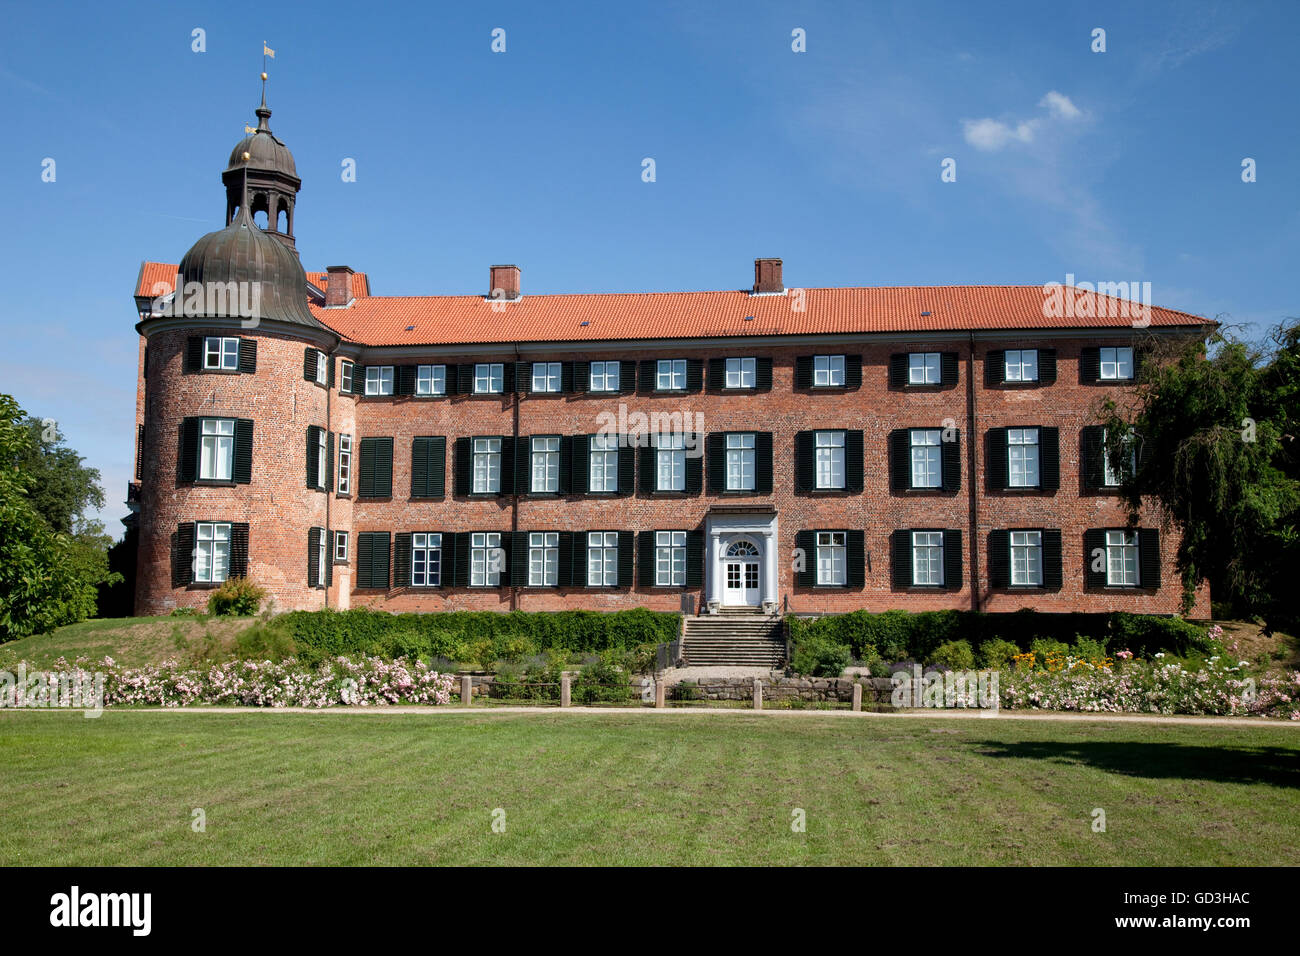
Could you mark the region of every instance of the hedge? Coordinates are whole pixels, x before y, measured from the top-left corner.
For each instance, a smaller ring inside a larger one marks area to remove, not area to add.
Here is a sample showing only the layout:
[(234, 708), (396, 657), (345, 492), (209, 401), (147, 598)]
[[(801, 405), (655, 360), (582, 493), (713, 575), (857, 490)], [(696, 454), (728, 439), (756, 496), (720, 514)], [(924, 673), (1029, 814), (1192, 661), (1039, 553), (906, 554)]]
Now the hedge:
[(1077, 635), (1105, 642), (1110, 652), (1126, 649), (1141, 657), (1163, 651), (1183, 656), (1213, 650), (1205, 628), (1177, 618), (1119, 612), (1099, 613), (1047, 613), (1025, 610), (1002, 614), (952, 610), (924, 612), (892, 610), (878, 613), (863, 611), (813, 618), (787, 617), (791, 639), (796, 647), (807, 640), (829, 641), (848, 647), (855, 659), (864, 660), (876, 654), (888, 661), (927, 659), (941, 645), (964, 639), (977, 650), (986, 641), (1006, 640), (1027, 651), (1036, 638), (1046, 638), (1073, 644)]
[(614, 612), (576, 611), (540, 612), (512, 612), (470, 611), (393, 614), (365, 609), (342, 611), (294, 611), (279, 617), (292, 636), (300, 658), (311, 661), (339, 655), (374, 654), (382, 656), (443, 657), (453, 661), (516, 660), (552, 649), (581, 653), (667, 642), (677, 639), (681, 626), (681, 614), (634, 609)]

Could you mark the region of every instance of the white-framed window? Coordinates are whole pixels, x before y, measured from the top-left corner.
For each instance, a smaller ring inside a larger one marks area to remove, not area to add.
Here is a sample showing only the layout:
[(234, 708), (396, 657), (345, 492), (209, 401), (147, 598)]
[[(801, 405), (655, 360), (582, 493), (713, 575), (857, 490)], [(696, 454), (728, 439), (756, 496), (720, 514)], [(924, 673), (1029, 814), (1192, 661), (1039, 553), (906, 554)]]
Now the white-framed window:
[(324, 529), (320, 529), (316, 558), (317, 558), (316, 579), (310, 582), (312, 586), (327, 587), (328, 532)]
[(592, 492), (618, 492), (618, 436), (606, 433), (591, 436), (589, 446), (589, 476), (588, 489)]
[(662, 359), (657, 362), (656, 390), (660, 391), (681, 390), (686, 390), (686, 375), (687, 363), (685, 359)]
[(470, 585), (477, 587), (499, 587), (504, 556), (501, 547), (501, 534), (496, 532), (484, 533), (472, 533), (470, 555), (471, 562)]
[(816, 540), (816, 584), (821, 585), (841, 586), (847, 584), (846, 569), (846, 536), (844, 532), (818, 532)]
[(204, 368), (215, 370), (238, 370), (239, 339), (235, 337), (204, 337)]
[(342, 393), (351, 393), (353, 388), (354, 362), (343, 360), (340, 364), (340, 376), (341, 384), (340, 389)]
[[(1112, 466), (1109, 445), (1103, 433), (1102, 446), (1103, 472), (1103, 484), (1108, 487), (1118, 487), (1123, 483), (1124, 474), (1116, 471)], [(1131, 437), (1125, 444), (1126, 448), (1124, 454), (1129, 475), (1136, 471), (1136, 449)]]
[(1111, 586), (1138, 586), (1140, 582), (1138, 559), (1138, 537), (1136, 532), (1116, 531), (1106, 531), (1106, 550), (1107, 584)]
[(684, 491), (686, 462), (685, 437), (684, 432), (660, 432), (655, 435), (656, 445), (656, 466), (657, 470), (656, 491)]
[(686, 531), (657, 531), (655, 535), (655, 580), (656, 586), (670, 586), (677, 587), (685, 585), (686, 560)]
[(1041, 531), (1011, 531), (1009, 535), (1011, 584), (1015, 586), (1040, 587), (1043, 583), (1043, 572)]
[(1035, 428), (1014, 429), (1007, 429), (1008, 457), (1008, 483), (1010, 487), (1036, 487), (1040, 486), (1039, 451), (1039, 429)]
[(755, 489), (755, 464), (756, 460), (755, 437), (754, 433), (728, 433), (726, 437), (726, 491), (751, 491)]
[(908, 385), (928, 385), (941, 383), (941, 362), (940, 353), (934, 352), (909, 353), (908, 360)]
[(335, 563), (346, 563), (349, 559), (349, 532), (345, 531), (336, 531), (334, 534), (334, 559)]
[(350, 494), (352, 447), (352, 435), (340, 434), (338, 438), (338, 494)]
[(198, 522), (195, 529), (194, 580), (200, 583), (218, 583), (226, 580), (229, 572), (229, 559), (231, 536), (231, 525), (227, 523)]
[(1004, 379), (1008, 382), (1031, 382), (1038, 381), (1038, 352), (1035, 348), (1026, 350), (1007, 350), (1005, 354), (1005, 372)]
[(815, 468), (816, 488), (821, 489), (841, 489), (846, 487), (845, 462), (845, 433), (841, 431), (817, 431), (815, 435)]
[(418, 365), (417, 369), (416, 386), (416, 394), (423, 396), (437, 396), (446, 394), (446, 365)]
[(589, 391), (596, 392), (617, 392), (620, 388), (620, 361), (594, 361), (590, 363)]
[(562, 375), (561, 377), (562, 362), (533, 362), (532, 367), (532, 393), (557, 393), (561, 391)]
[(942, 586), (944, 582), (943, 568), (944, 562), (944, 535), (942, 531), (913, 531), (913, 584), (920, 586)]
[(909, 432), (911, 455), (911, 487), (916, 488), (938, 488), (942, 486), (942, 458), (941, 429), (914, 429)]
[(845, 386), (845, 355), (816, 355), (813, 361), (813, 385), (817, 387)]
[(531, 532), (529, 536), (529, 587), (552, 587), (558, 585), (558, 532)]
[(365, 395), (370, 396), (374, 395), (385, 396), (393, 394), (393, 386), (394, 370), (393, 366), (366, 366)]
[(530, 491), (534, 493), (553, 493), (558, 492), (561, 438), (557, 436), (541, 436), (531, 438), (531, 463), (530, 468), (531, 476)]
[(231, 419), (204, 418), (201, 422), (199, 477), (204, 480), (232, 480), (235, 420)]
[(500, 363), (480, 363), (475, 365), (474, 394), (487, 394), (502, 393), (504, 389), (504, 366)]
[(732, 389), (747, 389), (756, 387), (756, 359), (751, 357), (728, 357), (725, 361), (725, 388)]
[(1133, 378), (1133, 349), (1129, 347), (1104, 347), (1099, 349), (1100, 355), (1100, 363), (1099, 376), (1101, 380), (1128, 380)]
[(323, 429), (318, 430), (317, 467), (317, 488), (322, 489), (326, 488), (328, 462), (327, 451), (327, 432)]
[(603, 586), (610, 587), (618, 585), (618, 532), (589, 532), (587, 538), (587, 586)]
[(412, 558), (411, 563), (413, 587), (437, 587), (441, 581), (441, 533), (412, 533)]
[(472, 491), (476, 494), (494, 494), (500, 492), (501, 448), (501, 439), (497, 437), (472, 439)]
[(316, 351), (316, 364), (315, 379), (316, 383), (324, 385), (328, 383), (328, 366), (329, 358), (324, 352)]

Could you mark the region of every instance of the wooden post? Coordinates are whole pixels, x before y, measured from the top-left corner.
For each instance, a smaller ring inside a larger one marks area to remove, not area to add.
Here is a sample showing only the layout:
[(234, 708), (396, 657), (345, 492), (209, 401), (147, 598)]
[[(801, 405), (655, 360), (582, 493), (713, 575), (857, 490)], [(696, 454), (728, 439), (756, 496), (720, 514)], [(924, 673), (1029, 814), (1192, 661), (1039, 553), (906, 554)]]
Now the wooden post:
[(853, 686), (852, 697), (852, 710), (859, 713), (862, 709), (863, 688), (861, 683), (855, 682)]
[(461, 692), (462, 704), (466, 706), (470, 705), (472, 697), (472, 678), (467, 675), (461, 677)]
[(666, 707), (666, 682), (661, 679), (655, 679), (655, 709), (662, 709)]
[(571, 679), (567, 674), (563, 674), (560, 680), (560, 707), (571, 707)]
[(753, 693), (753, 709), (757, 710), (761, 710), (763, 701), (762, 686), (762, 680), (757, 678), (754, 680)]

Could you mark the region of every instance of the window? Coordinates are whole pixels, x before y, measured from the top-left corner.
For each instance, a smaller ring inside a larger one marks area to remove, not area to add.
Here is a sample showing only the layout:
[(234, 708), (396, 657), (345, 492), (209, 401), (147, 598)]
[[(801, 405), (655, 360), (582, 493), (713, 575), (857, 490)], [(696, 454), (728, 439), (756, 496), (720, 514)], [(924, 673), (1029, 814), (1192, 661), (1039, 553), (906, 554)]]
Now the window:
[(920, 586), (943, 586), (944, 582), (943, 572), (944, 558), (944, 535), (942, 531), (928, 531), (924, 532), (913, 532), (913, 584)]
[(232, 337), (204, 337), (204, 368), (214, 370), (238, 370), (239, 339)]
[(531, 481), (530, 490), (534, 493), (554, 493), (558, 491), (559, 483), (560, 437), (556, 436), (531, 438)]
[(1039, 459), (1039, 432), (1038, 428), (1018, 429), (1007, 429), (1009, 480), (1009, 487), (1040, 487)]
[(821, 585), (833, 585), (842, 586), (846, 584), (846, 545), (844, 532), (817, 532), (816, 567), (816, 584)]
[(502, 393), (504, 389), (504, 366), (499, 363), (481, 363), (475, 365), (474, 394), (487, 394)]
[(684, 432), (662, 432), (655, 435), (656, 443), (657, 491), (685, 491), (685, 471), (686, 465), (685, 436)]
[(529, 587), (549, 587), (556, 586), (558, 582), (558, 550), (559, 536), (557, 532), (534, 532), (529, 534)]
[(682, 359), (674, 360), (658, 360), (657, 367), (656, 390), (660, 391), (681, 390), (686, 390), (686, 360)]
[[(1123, 483), (1124, 473), (1116, 472), (1112, 465), (1111, 458), (1104, 434), (1102, 444), (1103, 478), (1104, 485), (1108, 487), (1117, 487)], [(1126, 448), (1124, 454), (1127, 473), (1131, 474), (1136, 471), (1136, 450), (1131, 439), (1124, 442)]]
[(561, 391), (561, 363), (557, 362), (546, 363), (542, 362), (533, 362), (532, 367), (532, 392), (539, 393), (557, 393)]
[(495, 587), (499, 586), (503, 562), (500, 533), (472, 533), (471, 538), (471, 564), (470, 585), (480, 587)]
[(319, 587), (327, 587), (329, 582), (327, 560), (327, 541), (328, 535), (325, 529), (313, 529), (313, 533), (318, 531), (316, 549), (316, 571), (315, 580), (308, 583), (312, 586)]
[(233, 419), (206, 419), (201, 419), (200, 462), (199, 479), (228, 481), (232, 479), (233, 450), (235, 423)]
[(1042, 552), (1041, 531), (1011, 531), (1009, 537), (1011, 569), (1011, 585), (1016, 586), (1038, 587), (1043, 585), (1042, 564)]
[(365, 392), (366, 396), (379, 395), (393, 395), (393, 366), (367, 366), (366, 371)]
[(618, 586), (618, 532), (589, 532), (587, 538), (587, 585), (594, 587), (600, 586), (609, 587)]
[(589, 391), (598, 392), (617, 392), (620, 387), (620, 361), (592, 361), (590, 365), (590, 372)]
[(341, 387), (340, 389), (342, 393), (352, 393), (353, 387), (354, 363), (344, 360), (340, 366)]
[(412, 587), (435, 587), (440, 584), (441, 562), (441, 533), (414, 533), (412, 537)]
[(202, 583), (218, 583), (226, 580), (228, 576), (231, 534), (231, 525), (227, 523), (215, 523), (201, 522), (196, 525), (194, 564), (194, 581)]
[(1005, 382), (1031, 382), (1038, 381), (1038, 350), (1008, 350), (1005, 354)]
[(755, 436), (752, 432), (726, 435), (726, 491), (752, 491), (755, 487)]
[(352, 435), (339, 434), (338, 467), (338, 494), (350, 494), (351, 463), (352, 455)]
[(618, 436), (610, 434), (597, 434), (590, 437), (589, 452), (589, 480), (588, 487), (590, 492), (618, 492)]
[(1138, 556), (1138, 538), (1136, 532), (1114, 531), (1106, 531), (1106, 584), (1112, 586), (1127, 586), (1136, 587), (1139, 583)]
[(845, 385), (845, 355), (818, 355), (813, 358), (813, 385), (818, 387), (841, 386)]
[(316, 488), (324, 490), (326, 486), (327, 476), (327, 432), (323, 429), (318, 429), (317, 450)]
[(322, 352), (316, 352), (316, 360), (315, 381), (319, 384), (324, 385), (328, 383), (328, 357)]
[(675, 587), (684, 586), (686, 569), (686, 531), (657, 531), (655, 535), (655, 586)]
[(917, 429), (910, 431), (911, 465), (911, 487), (916, 488), (938, 488), (942, 486), (942, 466), (941, 429)]
[(756, 358), (727, 358), (725, 364), (725, 387), (731, 389), (752, 388), (756, 387)]
[(815, 451), (816, 485), (817, 489), (841, 489), (846, 487), (845, 476), (845, 433), (841, 431), (815, 432)]
[(416, 394), (425, 396), (446, 395), (446, 365), (419, 365), (417, 369)]
[(494, 494), (500, 492), (501, 438), (475, 438), (473, 442), (472, 467), (473, 481), (472, 492), (476, 494)]
[(349, 559), (349, 533), (345, 531), (336, 531), (334, 534), (334, 559), (335, 563), (346, 563)]
[(940, 353), (910, 353), (908, 357), (908, 385), (932, 385), (941, 383), (941, 364)]
[(1100, 356), (1100, 380), (1125, 380), (1133, 378), (1133, 351), (1131, 347), (1099, 348)]

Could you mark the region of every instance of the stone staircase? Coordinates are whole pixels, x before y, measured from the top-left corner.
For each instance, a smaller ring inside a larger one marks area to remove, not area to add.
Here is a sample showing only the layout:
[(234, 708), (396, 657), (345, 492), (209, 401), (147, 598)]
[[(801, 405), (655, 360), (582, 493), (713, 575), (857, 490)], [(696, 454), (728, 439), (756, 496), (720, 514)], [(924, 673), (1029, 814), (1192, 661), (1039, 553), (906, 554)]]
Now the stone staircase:
[(785, 664), (786, 652), (781, 617), (747, 611), (724, 611), (715, 615), (687, 616), (685, 623), (680, 666), (743, 666), (779, 668)]

